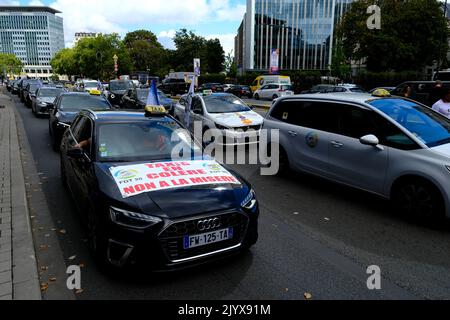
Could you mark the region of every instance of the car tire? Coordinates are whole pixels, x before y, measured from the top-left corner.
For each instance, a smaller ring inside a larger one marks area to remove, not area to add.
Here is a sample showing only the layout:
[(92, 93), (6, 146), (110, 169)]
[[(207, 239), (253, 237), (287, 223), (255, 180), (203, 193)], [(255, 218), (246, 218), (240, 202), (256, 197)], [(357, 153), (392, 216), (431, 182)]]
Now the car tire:
[(64, 187), (64, 188), (69, 189), (68, 186), (66, 171), (64, 165), (63, 166), (62, 153), (60, 156), (60, 173), (61, 181)]
[(402, 213), (419, 220), (424, 221), (435, 221), (443, 219), (445, 216), (445, 203), (441, 193), (435, 185), (426, 179), (413, 177), (404, 179), (395, 184), (392, 192), (391, 199), (394, 203), (395, 208)]
[(100, 227), (99, 219), (92, 208), (90, 208), (87, 213), (87, 222), (88, 242), (89, 250), (91, 255), (94, 259), (95, 263), (102, 269), (109, 269), (113, 267), (108, 261), (107, 252), (107, 241), (101, 228)]
[(56, 138), (54, 131), (52, 135), (51, 134), (51, 139), (52, 147), (53, 151), (58, 152), (59, 150), (59, 145), (57, 139), (58, 141), (57, 136)]
[(254, 100), (259, 100), (260, 99), (259, 94), (255, 93), (254, 98), (256, 99)]
[[(279, 146), (279, 167), (278, 172), (275, 174), (279, 176), (284, 176), (288, 174), (291, 171), (290, 164), (287, 153), (281, 145), (277, 145)], [(267, 145), (267, 155), (270, 159), (272, 157), (272, 153), (271, 144)], [(269, 162), (266, 166), (271, 168), (272, 164), (273, 163)]]

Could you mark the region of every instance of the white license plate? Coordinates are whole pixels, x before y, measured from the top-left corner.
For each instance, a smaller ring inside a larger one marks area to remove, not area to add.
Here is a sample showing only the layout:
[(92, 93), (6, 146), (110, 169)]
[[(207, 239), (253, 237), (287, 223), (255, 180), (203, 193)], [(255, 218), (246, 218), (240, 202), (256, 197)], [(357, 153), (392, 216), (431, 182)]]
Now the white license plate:
[(223, 241), (228, 240), (233, 238), (233, 228), (226, 228), (228, 229), (223, 229), (210, 232), (202, 234), (190, 236), (185, 236), (183, 240), (183, 245), (184, 249), (187, 249), (206, 245)]

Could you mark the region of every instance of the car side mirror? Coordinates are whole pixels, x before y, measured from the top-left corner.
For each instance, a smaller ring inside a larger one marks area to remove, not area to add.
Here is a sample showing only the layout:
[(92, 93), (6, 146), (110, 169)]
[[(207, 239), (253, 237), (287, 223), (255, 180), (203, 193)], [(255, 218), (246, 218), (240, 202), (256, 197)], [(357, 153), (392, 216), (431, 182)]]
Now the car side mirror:
[(379, 139), (374, 135), (370, 134), (365, 136), (364, 136), (360, 138), (360, 143), (364, 145), (375, 146), (379, 145)]
[(74, 149), (69, 149), (66, 154), (67, 154), (68, 157), (74, 159), (80, 159), (84, 158), (84, 151), (80, 148), (72, 148)]

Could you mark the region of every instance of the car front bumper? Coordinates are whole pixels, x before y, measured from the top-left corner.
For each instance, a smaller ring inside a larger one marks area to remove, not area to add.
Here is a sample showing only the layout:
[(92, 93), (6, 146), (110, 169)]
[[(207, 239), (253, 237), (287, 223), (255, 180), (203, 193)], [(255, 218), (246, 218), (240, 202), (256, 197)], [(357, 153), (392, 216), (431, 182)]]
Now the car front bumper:
[[(166, 220), (163, 225), (151, 227), (147, 230), (138, 230), (122, 227), (109, 222), (107, 232), (107, 260), (116, 267), (125, 267), (126, 265), (138, 263), (153, 271), (173, 271), (195, 266), (238, 253), (257, 242), (258, 235), (257, 224), (259, 212), (257, 206), (253, 213), (245, 213), (236, 211), (222, 212), (214, 214), (200, 215), (188, 219)], [(231, 239), (185, 250), (183, 246), (184, 237), (203, 233), (196, 229), (196, 221), (210, 217), (218, 217), (227, 223), (219, 228), (234, 227), (234, 235)]]

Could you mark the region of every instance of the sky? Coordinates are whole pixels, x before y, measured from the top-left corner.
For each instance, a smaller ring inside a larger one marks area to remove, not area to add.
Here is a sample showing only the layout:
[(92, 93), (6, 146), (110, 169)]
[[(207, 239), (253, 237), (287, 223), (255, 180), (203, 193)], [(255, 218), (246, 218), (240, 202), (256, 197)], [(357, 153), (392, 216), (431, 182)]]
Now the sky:
[(66, 47), (72, 47), (75, 32), (96, 32), (107, 33), (116, 32), (123, 36), (128, 32), (140, 29), (150, 30), (157, 35), (159, 40), (165, 47), (173, 49), (174, 45), (172, 39), (176, 31), (182, 28), (192, 30), (197, 34), (209, 39), (218, 37), (227, 55), (234, 47), (234, 38), (241, 22), (246, 9), (246, 0), (241, 0), (0, 0), (0, 5), (43, 5), (51, 7), (63, 12), (60, 14), (64, 19), (64, 27)]

